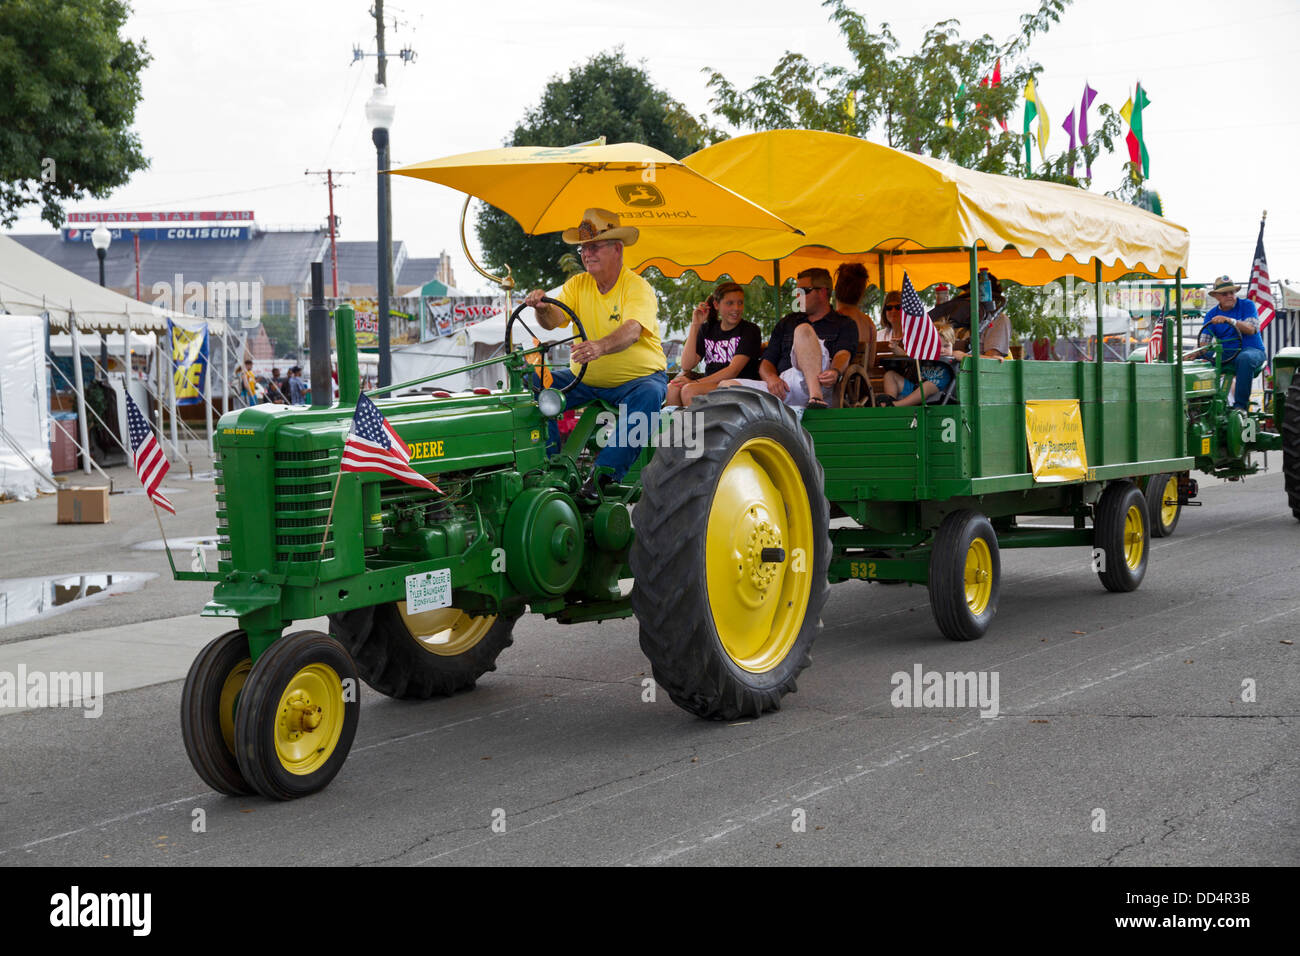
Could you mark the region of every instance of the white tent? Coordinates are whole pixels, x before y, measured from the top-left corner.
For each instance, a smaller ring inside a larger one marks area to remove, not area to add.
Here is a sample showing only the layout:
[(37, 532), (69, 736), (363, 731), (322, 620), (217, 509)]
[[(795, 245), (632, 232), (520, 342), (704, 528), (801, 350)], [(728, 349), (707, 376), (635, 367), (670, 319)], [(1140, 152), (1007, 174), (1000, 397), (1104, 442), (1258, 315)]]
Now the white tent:
[(37, 317), (0, 315), (0, 495), (24, 499), (34, 497), (38, 491), (54, 491), (49, 479), (51, 471), (50, 428), (46, 398), (47, 390), (46, 368), (42, 358), (44, 347), (44, 322)]
[[(67, 331), (69, 314), (76, 314), (78, 330), (122, 330), (129, 326), (133, 332), (165, 331), (168, 317), (193, 327), (196, 317), (166, 310), (122, 295), (81, 277), (55, 264), (7, 236), (0, 236), (0, 312), (37, 316), (49, 312), (51, 329)], [(223, 333), (226, 325), (219, 317), (206, 320), (212, 333)]]

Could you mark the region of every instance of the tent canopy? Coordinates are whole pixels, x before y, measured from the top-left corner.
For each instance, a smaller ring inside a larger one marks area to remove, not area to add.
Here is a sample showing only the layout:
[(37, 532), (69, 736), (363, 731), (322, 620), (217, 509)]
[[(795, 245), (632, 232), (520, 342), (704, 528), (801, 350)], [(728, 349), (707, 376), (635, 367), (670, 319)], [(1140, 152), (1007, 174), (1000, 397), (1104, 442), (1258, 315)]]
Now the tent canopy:
[(132, 299), (98, 285), (62, 268), (7, 236), (0, 236), (0, 310), (20, 315), (39, 315), (49, 312), (51, 329), (68, 330), (68, 315), (75, 314), (79, 331), (122, 331), (128, 327), (135, 332), (166, 331), (168, 318), (187, 327), (206, 321), (212, 333), (225, 332), (225, 322), (218, 318), (207, 319), (170, 311)]
[(691, 269), (706, 280), (726, 275), (742, 283), (758, 277), (772, 280), (778, 260), (782, 279), (814, 265), (831, 269), (845, 261), (863, 262), (875, 278), (883, 266), (885, 288), (899, 288), (904, 267), (918, 289), (940, 281), (965, 282), (970, 277), (969, 247), (979, 248), (979, 262), (1001, 278), (1036, 286), (1071, 274), (1090, 281), (1095, 277), (1094, 257), (1102, 263), (1103, 281), (1136, 272), (1169, 279), (1187, 264), (1189, 241), (1187, 230), (1135, 206), (1065, 185), (988, 174), (835, 133), (803, 130), (778, 130), (737, 137), (687, 156), (684, 163), (797, 225), (806, 235), (770, 234), (759, 236), (725, 229), (646, 232), (628, 255), (638, 272), (652, 266), (672, 277)]

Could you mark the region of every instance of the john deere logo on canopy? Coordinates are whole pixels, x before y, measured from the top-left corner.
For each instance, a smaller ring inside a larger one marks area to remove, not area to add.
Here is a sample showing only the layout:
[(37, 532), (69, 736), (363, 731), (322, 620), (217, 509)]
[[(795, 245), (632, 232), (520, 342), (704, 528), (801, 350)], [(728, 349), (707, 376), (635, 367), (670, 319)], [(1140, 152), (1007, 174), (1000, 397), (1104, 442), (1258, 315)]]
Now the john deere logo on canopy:
[(665, 200), (663, 195), (657, 187), (651, 184), (636, 182), (616, 185), (616, 192), (624, 205), (632, 207), (655, 207), (665, 205)]

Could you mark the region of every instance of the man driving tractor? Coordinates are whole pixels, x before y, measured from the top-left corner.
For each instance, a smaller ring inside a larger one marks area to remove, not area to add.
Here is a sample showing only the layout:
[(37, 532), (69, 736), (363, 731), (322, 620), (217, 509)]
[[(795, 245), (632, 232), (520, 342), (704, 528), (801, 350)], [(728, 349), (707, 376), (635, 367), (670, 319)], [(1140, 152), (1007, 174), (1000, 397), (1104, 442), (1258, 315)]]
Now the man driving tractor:
[[(596, 458), (597, 471), (584, 485), (579, 495), (587, 499), (598, 497), (596, 474), (602, 485), (623, 478), (641, 450), (624, 436), (651, 433), (667, 391), (666, 359), (660, 337), (656, 297), (649, 283), (623, 265), (623, 247), (637, 242), (639, 229), (621, 225), (617, 214), (594, 207), (585, 212), (580, 226), (563, 231), (563, 241), (577, 246), (586, 271), (568, 279), (555, 297), (574, 311), (582, 322), (589, 339), (573, 344), (570, 370), (557, 370), (552, 377), (556, 388), (572, 383), (583, 363), (589, 364), (585, 377), (567, 392), (567, 407), (577, 408), (599, 398), (618, 408), (619, 419), (609, 441)], [(562, 309), (540, 301), (547, 293), (535, 288), (525, 297), (525, 304), (534, 308), (540, 324), (548, 330), (567, 326), (571, 320)], [(647, 426), (630, 430), (629, 424), (639, 418)], [(551, 443), (558, 445), (558, 429), (552, 424)]]

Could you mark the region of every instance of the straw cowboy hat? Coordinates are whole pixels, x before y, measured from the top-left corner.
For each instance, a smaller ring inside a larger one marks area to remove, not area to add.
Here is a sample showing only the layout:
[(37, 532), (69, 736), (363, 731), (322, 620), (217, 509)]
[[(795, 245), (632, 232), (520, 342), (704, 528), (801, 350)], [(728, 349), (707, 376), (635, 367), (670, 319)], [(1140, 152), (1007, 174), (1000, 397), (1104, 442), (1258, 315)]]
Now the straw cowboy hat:
[(1241, 290), (1241, 286), (1234, 284), (1228, 276), (1224, 275), (1217, 278), (1210, 290), (1210, 294), (1218, 294), (1235, 293)]
[(620, 225), (619, 216), (607, 210), (598, 208), (589, 208), (585, 211), (581, 224), (576, 228), (565, 229), (562, 234), (563, 241), (570, 244), (581, 245), (593, 241), (616, 240), (621, 241), (626, 247), (634, 244), (639, 237), (639, 230), (635, 227)]

